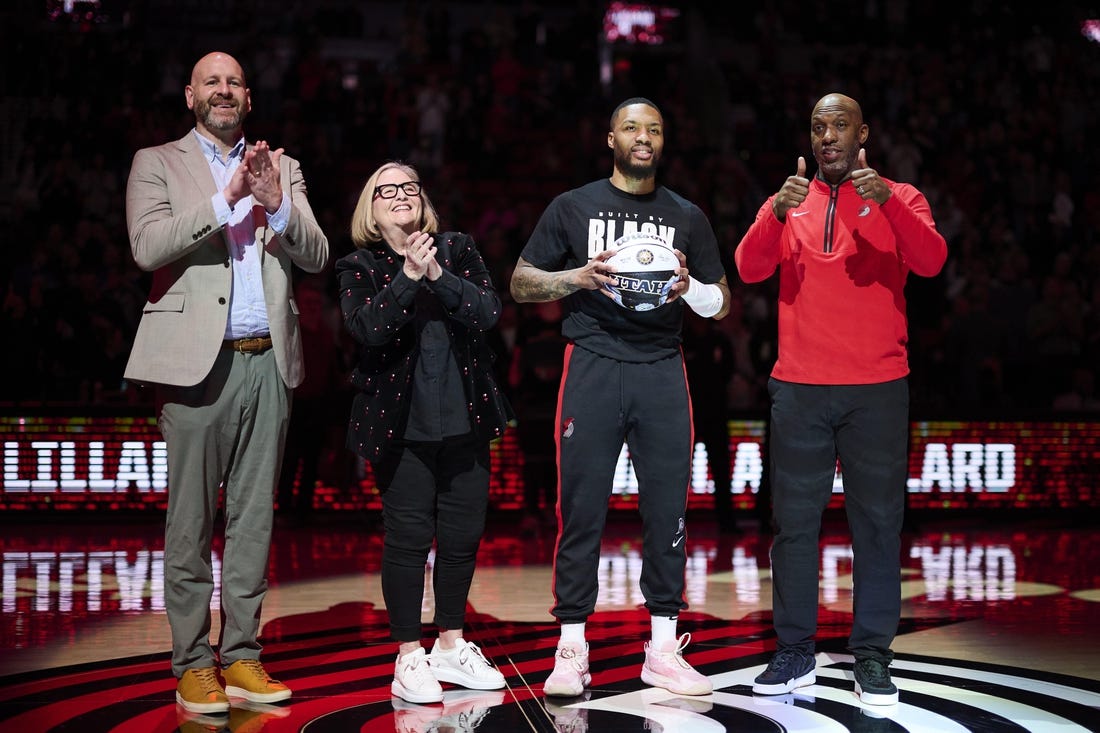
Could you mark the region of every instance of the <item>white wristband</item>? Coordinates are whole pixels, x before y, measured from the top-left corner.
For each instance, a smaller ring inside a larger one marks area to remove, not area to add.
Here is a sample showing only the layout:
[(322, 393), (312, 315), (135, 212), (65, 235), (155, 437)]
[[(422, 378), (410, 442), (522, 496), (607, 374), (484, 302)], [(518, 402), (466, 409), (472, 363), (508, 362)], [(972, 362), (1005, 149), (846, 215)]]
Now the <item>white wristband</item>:
[(712, 317), (721, 310), (723, 303), (723, 295), (721, 289), (715, 284), (704, 284), (689, 275), (689, 288), (682, 298), (697, 314), (703, 317)]

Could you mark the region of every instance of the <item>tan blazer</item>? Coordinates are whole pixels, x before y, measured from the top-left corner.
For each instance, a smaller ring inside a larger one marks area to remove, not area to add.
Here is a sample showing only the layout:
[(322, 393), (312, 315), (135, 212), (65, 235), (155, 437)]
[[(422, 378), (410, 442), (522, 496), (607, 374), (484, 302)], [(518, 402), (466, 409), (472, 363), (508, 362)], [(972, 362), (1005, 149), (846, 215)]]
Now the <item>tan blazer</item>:
[[(132, 253), (139, 267), (154, 274), (151, 291), (140, 322), (125, 373), (128, 380), (183, 386), (195, 385), (207, 376), (222, 346), (229, 310), (233, 275), (223, 226), (219, 228), (210, 199), (218, 189), (193, 131), (177, 141), (136, 152), (127, 185), (126, 214)], [(292, 290), (292, 263), (309, 272), (319, 272), (328, 260), (328, 241), (317, 223), (307, 199), (305, 183), (298, 162), (284, 155), (280, 164), (280, 179), (292, 202), (288, 226), (281, 236), (268, 226), (261, 206), (253, 207), (257, 243), (261, 245), (262, 281), (273, 345), (280, 374), (288, 387), (294, 388), (303, 380), (303, 363), (297, 309)]]

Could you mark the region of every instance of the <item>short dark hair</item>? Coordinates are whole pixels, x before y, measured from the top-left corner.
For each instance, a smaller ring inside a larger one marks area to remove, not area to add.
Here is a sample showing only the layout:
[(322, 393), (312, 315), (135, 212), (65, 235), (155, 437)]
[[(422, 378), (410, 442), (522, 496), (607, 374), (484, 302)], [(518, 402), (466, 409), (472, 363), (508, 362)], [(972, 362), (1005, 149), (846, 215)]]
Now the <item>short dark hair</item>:
[(647, 98), (638, 96), (629, 98), (620, 103), (613, 111), (609, 119), (609, 129), (614, 129), (616, 117), (621, 110), (626, 107), (637, 104), (643, 104), (652, 108), (663, 118), (663, 115), (655, 103)]

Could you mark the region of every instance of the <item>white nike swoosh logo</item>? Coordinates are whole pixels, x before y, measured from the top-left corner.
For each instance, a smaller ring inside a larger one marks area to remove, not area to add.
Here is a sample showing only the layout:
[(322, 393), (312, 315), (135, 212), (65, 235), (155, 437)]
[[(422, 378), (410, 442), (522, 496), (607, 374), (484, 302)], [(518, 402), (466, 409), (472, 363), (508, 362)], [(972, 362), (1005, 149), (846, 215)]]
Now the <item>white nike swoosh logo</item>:
[(791, 212), (791, 216), (794, 217), (798, 217), (810, 213), (809, 211), (797, 211), (795, 212)]
[(858, 214), (859, 217), (865, 217), (870, 213), (871, 209), (869, 205), (866, 205)]
[(672, 544), (673, 549), (674, 548), (676, 547), (683, 541), (684, 537), (682, 535), (678, 537), (677, 537)]

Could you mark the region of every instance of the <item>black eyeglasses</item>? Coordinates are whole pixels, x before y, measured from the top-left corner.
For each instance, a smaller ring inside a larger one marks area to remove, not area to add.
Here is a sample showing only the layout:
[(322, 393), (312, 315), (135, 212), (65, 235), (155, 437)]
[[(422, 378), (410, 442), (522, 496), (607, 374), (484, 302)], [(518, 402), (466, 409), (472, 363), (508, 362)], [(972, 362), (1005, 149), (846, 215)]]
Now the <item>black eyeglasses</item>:
[(378, 198), (389, 199), (396, 197), (399, 186), (407, 196), (416, 196), (420, 194), (422, 184), (418, 181), (408, 181), (401, 184), (384, 184), (377, 186), (374, 190), (374, 197)]

